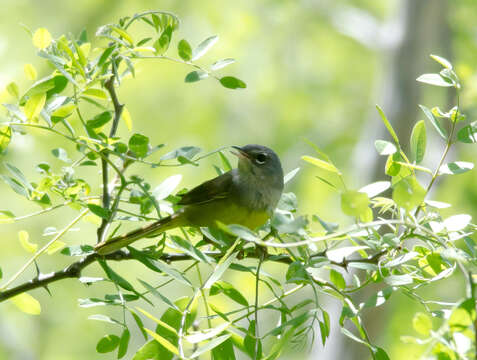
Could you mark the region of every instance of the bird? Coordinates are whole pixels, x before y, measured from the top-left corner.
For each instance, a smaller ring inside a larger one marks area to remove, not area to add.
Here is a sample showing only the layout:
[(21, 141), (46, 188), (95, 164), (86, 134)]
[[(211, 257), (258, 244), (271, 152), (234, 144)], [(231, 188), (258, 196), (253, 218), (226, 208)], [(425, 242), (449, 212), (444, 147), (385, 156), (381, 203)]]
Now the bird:
[(231, 152), (239, 158), (237, 167), (199, 185), (182, 195), (177, 205), (182, 206), (178, 211), (151, 224), (122, 235), (98, 243), (95, 247), (95, 251), (100, 255), (106, 255), (114, 252), (144, 237), (152, 237), (174, 228), (187, 226), (192, 227), (216, 227), (219, 222), (227, 225), (232, 224), (238, 224), (254, 230), (263, 225), (271, 218), (283, 192), (284, 184), (284, 178), (282, 166), (278, 155), (271, 149), (262, 145), (250, 144), (243, 146), (231, 146), (235, 151)]

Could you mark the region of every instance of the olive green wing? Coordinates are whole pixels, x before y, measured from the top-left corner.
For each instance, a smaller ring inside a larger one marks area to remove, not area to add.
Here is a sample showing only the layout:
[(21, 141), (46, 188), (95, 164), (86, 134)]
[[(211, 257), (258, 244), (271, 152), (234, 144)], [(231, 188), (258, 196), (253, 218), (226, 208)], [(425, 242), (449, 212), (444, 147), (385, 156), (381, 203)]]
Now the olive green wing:
[(181, 200), (176, 204), (181, 205), (185, 205), (200, 204), (212, 201), (218, 199), (227, 197), (230, 191), (233, 182), (232, 181), (233, 175), (232, 170), (215, 178), (205, 182), (186, 193), (181, 196)]

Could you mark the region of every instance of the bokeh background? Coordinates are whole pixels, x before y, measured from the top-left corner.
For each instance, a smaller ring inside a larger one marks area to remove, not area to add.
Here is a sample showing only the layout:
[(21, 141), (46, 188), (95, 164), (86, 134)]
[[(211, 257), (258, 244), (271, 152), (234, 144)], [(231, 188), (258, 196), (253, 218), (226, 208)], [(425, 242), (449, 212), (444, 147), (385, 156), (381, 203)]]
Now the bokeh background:
[[(32, 63), (42, 77), (48, 70), (44, 60), (36, 56), (30, 37), (18, 23), (22, 23), (33, 29), (45, 26), (55, 37), (65, 33), (77, 34), (85, 27), (91, 39), (99, 25), (116, 21), (119, 17), (150, 9), (168, 10), (176, 14), (183, 20), (175, 41), (185, 37), (193, 45), (216, 33), (221, 39), (201, 61), (205, 64), (231, 56), (238, 61), (222, 71), (235, 76), (247, 82), (247, 90), (231, 91), (210, 80), (186, 85), (183, 80), (189, 69), (177, 64), (147, 60), (138, 65), (136, 78), (125, 80), (119, 94), (132, 116), (135, 132), (146, 133), (154, 144), (166, 143), (169, 150), (183, 145), (196, 145), (208, 151), (224, 145), (258, 143), (273, 147), (280, 155), (286, 171), (303, 168), (287, 189), (298, 194), (300, 213), (320, 215), (325, 220), (347, 224), (350, 220), (341, 214), (338, 195), (329, 187), (316, 179), (317, 171), (299, 160), (302, 155), (313, 154), (304, 137), (320, 146), (344, 172), (349, 187), (358, 188), (370, 182), (384, 178), (382, 161), (374, 150), (374, 139), (389, 139), (375, 111), (376, 102), (384, 109), (405, 145), (416, 120), (424, 119), (416, 104), (447, 109), (454, 100), (453, 93), (442, 88), (430, 88), (414, 81), (420, 73), (439, 71), (439, 66), (428, 57), (432, 53), (451, 59), (464, 84), (462, 105), (466, 114), (475, 120), (477, 113), (477, 2), (473, 0), (283, 0), (201, 1), (145, 0), (125, 1), (65, 0), (2, 0), (0, 16), (0, 101), (11, 101), (4, 90), (9, 81), (16, 81), (24, 91), (30, 84), (23, 72), (24, 63)], [(21, 313), (10, 302), (0, 304), (0, 359), (18, 360), (35, 359), (110, 359), (112, 354), (100, 355), (95, 352), (96, 343), (103, 334), (114, 332), (112, 325), (86, 320), (98, 310), (77, 307), (77, 299), (104, 294), (104, 285), (86, 287), (73, 279), (51, 285), (52, 298), (42, 289), (31, 292), (42, 304), (42, 315), (34, 317)], [(365, 324), (373, 341), (386, 350), (392, 359), (417, 359), (424, 349), (400, 342), (400, 336), (413, 335), (412, 316), (421, 307), (397, 292), (385, 305), (366, 315)], [(67, 210), (23, 222), (1, 226), (0, 264), (6, 279), (29, 258), (16, 238), (18, 230), (28, 230), (33, 241), (43, 244), (48, 240), (40, 235), (47, 226), (64, 226), (75, 212)], [(46, 160), (59, 170), (62, 165), (49, 153), (52, 146), (71, 146), (39, 133), (34, 136), (17, 137), (3, 160), (14, 163), (31, 179), (38, 177), (32, 165)], [(324, 305), (332, 311), (332, 337), (324, 349), (319, 342), (305, 348), (290, 349), (299, 353), (293, 358), (350, 359), (367, 359), (367, 349), (342, 337), (338, 327), (339, 305), (323, 297)], [(438, 182), (431, 198), (453, 203), (452, 213), (470, 213), (477, 220), (477, 175), (476, 171)], [(154, 185), (174, 173), (183, 174), (182, 186), (190, 186), (215, 175), (213, 167), (219, 160), (213, 156), (198, 167), (187, 166), (176, 169), (136, 169)], [(39, 210), (12, 192), (6, 184), (0, 183), (0, 209), (8, 209), (19, 215)], [(452, 278), (446, 282), (427, 289), (425, 294), (433, 298), (455, 300), (462, 291), (460, 279)], [(424, 164), (433, 169), (444, 146), (427, 122), (429, 145)], [(84, 222), (66, 237), (69, 243), (94, 243), (94, 225)], [(450, 158), (471, 162), (476, 157), (476, 147), (459, 143), (450, 154)], [(42, 271), (47, 272), (60, 268), (71, 260), (59, 254), (41, 261)], [(142, 276), (143, 267), (128, 262), (115, 267), (137, 277)], [(142, 338), (134, 333), (128, 357), (142, 344)], [(99, 275), (99, 268), (90, 268), (86, 275)], [(127, 129), (121, 124), (120, 134), (127, 135)], [(286, 269), (268, 267), (275, 273)], [(246, 284), (249, 278), (235, 278)], [(185, 295), (170, 287), (177, 296)], [(34, 274), (27, 272), (22, 280)]]

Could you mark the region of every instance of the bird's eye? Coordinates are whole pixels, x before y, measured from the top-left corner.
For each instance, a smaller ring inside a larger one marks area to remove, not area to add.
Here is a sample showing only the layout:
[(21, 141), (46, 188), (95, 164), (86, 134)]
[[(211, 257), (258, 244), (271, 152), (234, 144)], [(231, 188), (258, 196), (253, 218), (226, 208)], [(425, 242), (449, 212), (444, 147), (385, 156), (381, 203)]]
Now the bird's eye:
[(260, 165), (264, 164), (267, 160), (268, 156), (264, 153), (260, 153), (256, 155), (255, 162)]

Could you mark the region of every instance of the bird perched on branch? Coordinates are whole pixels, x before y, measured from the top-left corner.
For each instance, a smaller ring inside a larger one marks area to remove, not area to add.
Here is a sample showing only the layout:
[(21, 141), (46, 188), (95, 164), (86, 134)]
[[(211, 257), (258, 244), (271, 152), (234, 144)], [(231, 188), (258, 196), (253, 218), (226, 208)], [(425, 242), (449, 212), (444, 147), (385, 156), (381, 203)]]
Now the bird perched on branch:
[(279, 158), (273, 150), (261, 145), (247, 145), (242, 147), (232, 146), (237, 151), (232, 153), (239, 158), (237, 167), (215, 178), (205, 182), (182, 195), (178, 205), (184, 205), (177, 212), (154, 223), (121, 236), (115, 237), (97, 244), (95, 248), (96, 252), (102, 255), (106, 255), (122, 248), (141, 238), (154, 236), (174, 228), (183, 226), (204, 227), (216, 226), (217, 222), (228, 224), (238, 224), (253, 229), (262, 225), (271, 217), (283, 191), (284, 183), (282, 166)]

